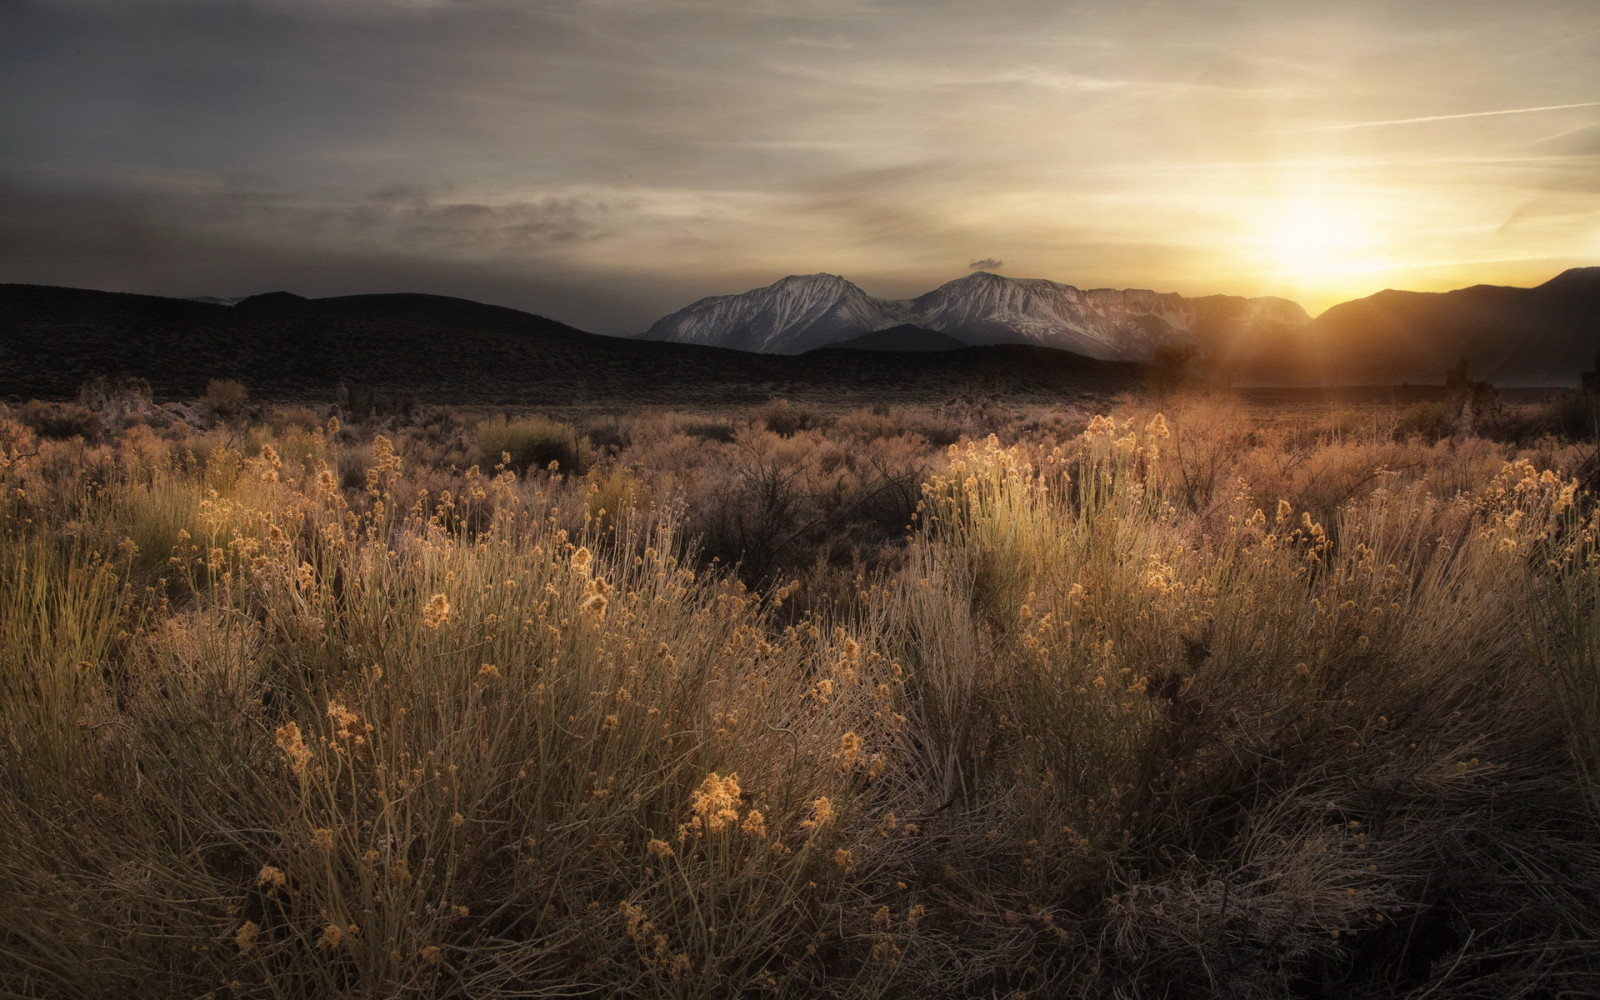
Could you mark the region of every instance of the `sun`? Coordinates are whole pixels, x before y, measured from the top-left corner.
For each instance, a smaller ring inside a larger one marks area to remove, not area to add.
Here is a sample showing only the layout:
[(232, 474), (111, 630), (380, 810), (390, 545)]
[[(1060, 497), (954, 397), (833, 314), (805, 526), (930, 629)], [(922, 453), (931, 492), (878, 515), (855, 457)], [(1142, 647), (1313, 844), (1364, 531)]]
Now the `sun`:
[(1275, 207), (1260, 223), (1260, 238), (1273, 270), (1279, 277), (1313, 281), (1344, 273), (1370, 269), (1374, 263), (1370, 254), (1377, 240), (1356, 206), (1318, 198), (1297, 199)]

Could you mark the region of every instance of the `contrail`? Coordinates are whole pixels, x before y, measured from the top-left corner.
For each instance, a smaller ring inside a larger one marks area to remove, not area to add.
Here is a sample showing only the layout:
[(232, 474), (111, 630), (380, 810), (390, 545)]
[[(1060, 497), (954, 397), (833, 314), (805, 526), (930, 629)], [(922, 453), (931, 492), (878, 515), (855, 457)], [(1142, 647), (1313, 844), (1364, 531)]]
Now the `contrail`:
[(1309, 127), (1293, 130), (1306, 132), (1361, 129), (1450, 120), (1518, 114), (1600, 106), (1600, 101), (1593, 101), (1545, 106), (1416, 117), (1390, 120)]

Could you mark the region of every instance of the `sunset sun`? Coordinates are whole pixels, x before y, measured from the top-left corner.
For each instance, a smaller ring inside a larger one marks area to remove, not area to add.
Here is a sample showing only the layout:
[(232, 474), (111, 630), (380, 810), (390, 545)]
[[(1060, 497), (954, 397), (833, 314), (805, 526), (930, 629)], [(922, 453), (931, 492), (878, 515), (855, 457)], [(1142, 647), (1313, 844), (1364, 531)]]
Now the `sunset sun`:
[(1283, 217), (1272, 221), (1267, 242), (1281, 273), (1301, 277), (1314, 277), (1347, 269), (1357, 261), (1358, 251), (1371, 242), (1369, 236), (1337, 206), (1322, 201), (1308, 201), (1293, 205)]

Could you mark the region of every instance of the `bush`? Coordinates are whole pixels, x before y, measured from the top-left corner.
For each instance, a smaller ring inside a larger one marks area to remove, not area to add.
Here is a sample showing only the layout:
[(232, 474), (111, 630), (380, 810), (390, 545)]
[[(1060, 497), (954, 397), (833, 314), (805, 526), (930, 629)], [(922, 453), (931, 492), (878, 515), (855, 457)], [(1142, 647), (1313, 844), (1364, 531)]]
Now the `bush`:
[(248, 397), (248, 389), (240, 382), (230, 379), (212, 379), (208, 383), (205, 391), (198, 402), (199, 408), (204, 412), (218, 419), (227, 420), (242, 416)]
[(76, 403), (50, 403), (38, 401), (31, 401), (22, 407), (21, 420), (41, 438), (63, 440), (76, 437), (91, 441), (98, 438), (102, 430), (102, 423), (99, 413)]
[(555, 462), (560, 471), (576, 475), (582, 473), (587, 463), (587, 448), (575, 428), (568, 424), (538, 416), (511, 419), (504, 416), (497, 416), (478, 425), (477, 442), (482, 465), (487, 469), (504, 463), (517, 472), (545, 469)]
[(1415, 436), (1427, 441), (1439, 441), (1454, 434), (1456, 413), (1453, 407), (1441, 402), (1424, 402), (1411, 405), (1399, 414), (1395, 427), (1395, 439), (1400, 440)]
[(823, 425), (826, 420), (821, 412), (813, 408), (792, 403), (786, 399), (778, 399), (761, 410), (757, 415), (757, 422), (768, 430), (783, 437), (789, 437), (801, 431), (814, 429)]

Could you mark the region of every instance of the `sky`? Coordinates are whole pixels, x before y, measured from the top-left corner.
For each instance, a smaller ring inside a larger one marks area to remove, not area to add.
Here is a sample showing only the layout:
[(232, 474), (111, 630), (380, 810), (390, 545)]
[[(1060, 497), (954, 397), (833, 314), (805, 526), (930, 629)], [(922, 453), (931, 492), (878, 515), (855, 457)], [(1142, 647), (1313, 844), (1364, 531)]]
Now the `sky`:
[(875, 295), (908, 298), (977, 268), (1077, 285), (1292, 297), (1312, 311), (1387, 287), (1437, 291), (1477, 283), (1534, 285), (1571, 266), (1600, 264), (1600, 0), (1196, 0), (1160, 3), (1132, 0), (335, 0), (0, 0), (0, 280), (174, 295), (236, 296), (281, 289), (312, 296), (403, 290), (457, 295), (537, 312), (600, 333), (632, 332), (702, 296), (738, 292), (792, 273), (841, 273)]

